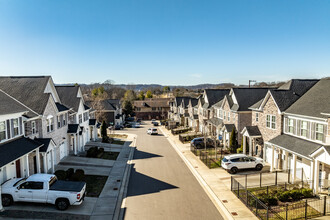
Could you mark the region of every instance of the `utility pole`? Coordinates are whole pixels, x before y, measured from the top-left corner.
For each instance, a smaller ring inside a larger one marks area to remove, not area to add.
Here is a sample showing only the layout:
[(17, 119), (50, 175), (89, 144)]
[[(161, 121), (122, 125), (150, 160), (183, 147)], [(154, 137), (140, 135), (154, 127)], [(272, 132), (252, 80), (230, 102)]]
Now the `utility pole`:
[(249, 87), (250, 89), (251, 82), (256, 82), (256, 80), (249, 80)]

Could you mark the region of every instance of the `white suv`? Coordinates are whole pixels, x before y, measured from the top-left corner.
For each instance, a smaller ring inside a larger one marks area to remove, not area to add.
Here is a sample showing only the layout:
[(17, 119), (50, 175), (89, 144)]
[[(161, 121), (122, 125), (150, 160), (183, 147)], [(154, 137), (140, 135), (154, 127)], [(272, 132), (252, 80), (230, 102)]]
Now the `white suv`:
[(221, 163), (221, 166), (229, 172), (234, 174), (238, 172), (238, 170), (243, 169), (249, 169), (254, 168), (259, 171), (263, 169), (264, 163), (263, 159), (255, 157), (248, 156), (244, 154), (233, 154), (224, 157)]
[(147, 134), (153, 135), (153, 134), (157, 135), (158, 133), (158, 132), (157, 128), (150, 128), (147, 130)]

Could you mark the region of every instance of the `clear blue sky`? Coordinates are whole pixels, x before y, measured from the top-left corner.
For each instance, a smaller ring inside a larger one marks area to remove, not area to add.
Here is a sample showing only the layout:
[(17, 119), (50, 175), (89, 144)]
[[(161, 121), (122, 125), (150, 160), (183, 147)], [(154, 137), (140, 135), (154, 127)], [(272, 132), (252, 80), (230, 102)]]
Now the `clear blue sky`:
[(52, 75), (56, 83), (76, 82), (81, 83), (102, 82), (110, 78), (117, 83), (157, 83), (165, 85), (232, 82), (237, 84), (248, 83), (248, 78), (260, 81), (278, 81), (293, 78), (317, 78), (330, 76), (330, 1), (279, 0), (167, 0), (55, 0), (0, 0), (0, 75)]

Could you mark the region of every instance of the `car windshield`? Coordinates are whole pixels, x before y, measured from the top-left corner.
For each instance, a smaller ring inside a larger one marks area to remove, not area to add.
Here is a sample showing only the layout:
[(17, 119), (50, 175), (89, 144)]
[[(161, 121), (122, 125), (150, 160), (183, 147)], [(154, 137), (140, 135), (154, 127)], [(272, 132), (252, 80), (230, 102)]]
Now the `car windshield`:
[(224, 158), (223, 159), (222, 161), (224, 162), (228, 162), (228, 159)]

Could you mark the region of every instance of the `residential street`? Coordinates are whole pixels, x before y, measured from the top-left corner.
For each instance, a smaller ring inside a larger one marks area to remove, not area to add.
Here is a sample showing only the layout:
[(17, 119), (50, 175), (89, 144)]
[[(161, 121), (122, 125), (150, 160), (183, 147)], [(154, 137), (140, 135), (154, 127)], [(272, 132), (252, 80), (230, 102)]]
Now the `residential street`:
[(146, 121), (140, 128), (132, 128), (127, 131), (138, 135), (135, 153), (128, 188), (127, 197), (124, 204), (126, 209), (124, 218), (128, 220), (133, 219), (224, 219), (193, 175), (182, 160), (177, 154), (163, 134), (159, 130), (159, 135), (151, 136), (146, 134), (147, 128), (153, 126)]

